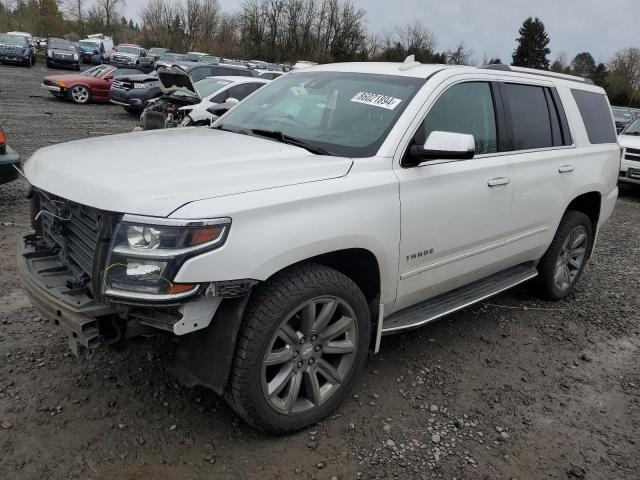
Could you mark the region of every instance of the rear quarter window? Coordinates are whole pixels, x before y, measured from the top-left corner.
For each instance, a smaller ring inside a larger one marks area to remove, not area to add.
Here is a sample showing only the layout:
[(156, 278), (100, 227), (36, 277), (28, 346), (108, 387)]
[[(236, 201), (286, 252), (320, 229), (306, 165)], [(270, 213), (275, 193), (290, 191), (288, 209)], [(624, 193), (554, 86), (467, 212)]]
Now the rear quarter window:
[(572, 89), (572, 93), (580, 112), (591, 144), (597, 144), (616, 143), (617, 141), (615, 126), (612, 119), (611, 110), (604, 94), (580, 90)]

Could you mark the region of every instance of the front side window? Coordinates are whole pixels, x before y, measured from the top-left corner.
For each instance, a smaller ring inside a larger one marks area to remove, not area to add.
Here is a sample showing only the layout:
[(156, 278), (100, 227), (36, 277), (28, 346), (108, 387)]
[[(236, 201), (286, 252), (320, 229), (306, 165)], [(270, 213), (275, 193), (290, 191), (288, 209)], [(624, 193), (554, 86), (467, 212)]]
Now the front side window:
[(252, 130), (275, 131), (326, 151), (331, 155), (355, 157), (367, 157), (375, 155), (389, 132), (419, 89), (424, 85), (426, 79), (389, 75), (369, 74), (365, 73), (300, 71), (260, 88), (257, 93), (227, 113), (215, 126), (220, 128), (252, 134)]
[(486, 82), (470, 82), (455, 85), (449, 88), (440, 96), (427, 115), (414, 140), (419, 145), (424, 145), (430, 134), (435, 131), (453, 132), (473, 135), (476, 143), (476, 155), (497, 152), (497, 130), (493, 97), (490, 85)]

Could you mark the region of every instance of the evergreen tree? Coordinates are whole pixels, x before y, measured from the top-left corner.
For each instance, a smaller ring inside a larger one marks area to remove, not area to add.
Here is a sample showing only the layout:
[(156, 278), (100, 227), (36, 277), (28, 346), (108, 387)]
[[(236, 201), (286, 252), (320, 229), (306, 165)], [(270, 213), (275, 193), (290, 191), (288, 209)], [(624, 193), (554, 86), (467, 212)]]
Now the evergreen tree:
[(524, 22), (519, 31), (520, 36), (517, 40), (517, 47), (512, 56), (513, 60), (512, 65), (516, 66), (547, 70), (549, 69), (549, 61), (548, 56), (550, 53), (548, 46), (550, 40), (543, 23), (539, 18), (528, 17)]
[(592, 55), (588, 52), (583, 52), (576, 55), (571, 64), (571, 69), (573, 74), (581, 77), (588, 78), (592, 79), (596, 69), (596, 63)]

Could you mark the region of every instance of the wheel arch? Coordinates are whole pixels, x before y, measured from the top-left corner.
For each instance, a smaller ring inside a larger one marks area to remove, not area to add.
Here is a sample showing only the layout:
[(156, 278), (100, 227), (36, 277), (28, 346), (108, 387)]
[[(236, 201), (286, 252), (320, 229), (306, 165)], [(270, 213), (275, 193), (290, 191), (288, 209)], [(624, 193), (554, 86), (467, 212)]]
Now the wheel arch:
[[(565, 213), (570, 210), (578, 211), (585, 214), (591, 221), (594, 238), (597, 234), (600, 216), (602, 201), (602, 196), (600, 192), (596, 191), (590, 191), (577, 196), (570, 202), (565, 210)], [(589, 258), (591, 255), (596, 241), (592, 241), (588, 254)]]

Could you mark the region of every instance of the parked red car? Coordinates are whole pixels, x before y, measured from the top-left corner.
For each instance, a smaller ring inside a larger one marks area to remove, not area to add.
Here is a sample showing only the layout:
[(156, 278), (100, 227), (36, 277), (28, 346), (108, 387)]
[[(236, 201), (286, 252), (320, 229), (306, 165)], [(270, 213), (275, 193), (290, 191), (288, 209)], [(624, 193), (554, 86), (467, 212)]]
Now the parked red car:
[(43, 79), (42, 87), (58, 98), (67, 98), (78, 104), (85, 104), (90, 102), (99, 103), (105, 103), (109, 102), (109, 94), (113, 78), (119, 76), (145, 73), (140, 70), (135, 68), (118, 68), (111, 65), (98, 65), (78, 74), (64, 74), (47, 76)]

